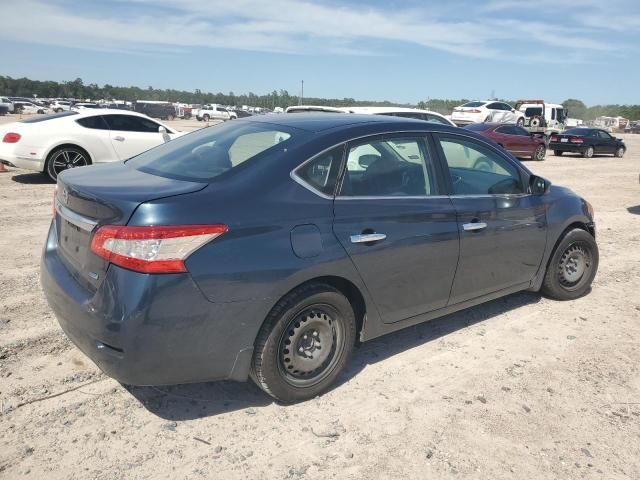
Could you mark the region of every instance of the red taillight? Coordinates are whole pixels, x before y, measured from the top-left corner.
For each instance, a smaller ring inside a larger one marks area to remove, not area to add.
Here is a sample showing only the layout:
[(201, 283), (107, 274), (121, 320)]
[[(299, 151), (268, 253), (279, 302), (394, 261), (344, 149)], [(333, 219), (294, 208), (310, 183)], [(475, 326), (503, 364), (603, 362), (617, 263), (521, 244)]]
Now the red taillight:
[(474, 109), (467, 112), (471, 113), (480, 113), (483, 111), (476, 109)]
[(559, 137), (555, 135), (551, 135), (550, 137), (550, 141), (553, 142), (557, 142), (559, 141)]
[(112, 263), (131, 270), (144, 273), (175, 273), (187, 271), (184, 262), (190, 254), (215, 238), (225, 233), (229, 228), (225, 225), (186, 225), (164, 226), (128, 226), (106, 225), (99, 228), (94, 235), (91, 244), (91, 250), (99, 256)]
[(21, 139), (21, 135), (17, 133), (12, 132), (6, 133), (3, 139), (3, 143), (16, 143)]
[(572, 143), (580, 144), (583, 143), (583, 139), (579, 137), (570, 137), (569, 142)]

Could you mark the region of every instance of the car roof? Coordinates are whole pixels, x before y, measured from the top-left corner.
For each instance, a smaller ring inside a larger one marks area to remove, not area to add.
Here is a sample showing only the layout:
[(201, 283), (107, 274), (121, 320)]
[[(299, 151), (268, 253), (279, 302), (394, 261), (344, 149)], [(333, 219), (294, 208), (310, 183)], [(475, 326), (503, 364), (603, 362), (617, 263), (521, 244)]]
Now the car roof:
[(353, 113), (367, 113), (372, 114), (395, 113), (425, 113), (434, 114), (440, 116), (444, 116), (436, 112), (428, 110), (406, 107), (373, 106), (359, 106), (355, 107), (344, 107), (343, 110), (352, 112)]
[(422, 120), (401, 117), (361, 114), (347, 115), (336, 113), (327, 113), (310, 112), (308, 113), (300, 113), (295, 115), (269, 114), (249, 119), (239, 119), (238, 122), (245, 121), (269, 123), (284, 126), (295, 128), (312, 132), (319, 132), (335, 128), (370, 124), (382, 126), (387, 125), (391, 127), (401, 129), (403, 125), (410, 125), (412, 130), (416, 127), (424, 127), (428, 124), (428, 129), (439, 130), (458, 130), (457, 127), (446, 125), (426, 122)]

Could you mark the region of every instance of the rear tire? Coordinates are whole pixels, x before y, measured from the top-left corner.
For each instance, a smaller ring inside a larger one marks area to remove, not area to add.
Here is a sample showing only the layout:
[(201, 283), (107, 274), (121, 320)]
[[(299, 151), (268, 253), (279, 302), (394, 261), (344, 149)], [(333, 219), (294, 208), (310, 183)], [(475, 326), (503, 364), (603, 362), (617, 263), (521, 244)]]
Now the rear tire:
[(554, 153), (555, 156), (561, 156), (563, 155), (563, 151), (561, 151), (555, 150)]
[(210, 117), (208, 114), (204, 114), (206, 115), (203, 115), (203, 120), (207, 122), (209, 121)]
[(594, 148), (591, 146), (586, 149), (586, 150), (582, 152), (582, 156), (585, 158), (592, 158), (594, 154)]
[(548, 264), (541, 290), (544, 295), (559, 300), (570, 300), (578, 298), (586, 294), (589, 290), (597, 271), (599, 260), (599, 252), (594, 237), (587, 231), (577, 228), (568, 232), (557, 246)]
[(68, 169), (81, 167), (91, 165), (91, 160), (89, 154), (84, 150), (75, 146), (62, 146), (52, 151), (47, 158), (44, 171), (51, 180), (55, 183), (59, 174), (63, 171)]
[(313, 398), (327, 390), (344, 368), (353, 349), (356, 336), (356, 323), (353, 309), (347, 298), (328, 284), (314, 283), (299, 288), (289, 293), (276, 304), (265, 321), (257, 338), (252, 362), (251, 377), (257, 385), (276, 400), (286, 403), (293, 403)]

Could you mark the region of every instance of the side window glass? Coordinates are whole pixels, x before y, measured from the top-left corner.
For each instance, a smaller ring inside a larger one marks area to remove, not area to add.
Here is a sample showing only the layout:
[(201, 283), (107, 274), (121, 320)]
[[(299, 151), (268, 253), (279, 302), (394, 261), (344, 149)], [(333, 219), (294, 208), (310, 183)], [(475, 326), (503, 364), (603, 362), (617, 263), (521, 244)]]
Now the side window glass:
[(487, 109), (498, 110), (500, 109), (498, 104), (496, 103), (491, 103), (486, 106)]
[(440, 144), (447, 162), (455, 195), (461, 195), (516, 194), (525, 193), (518, 169), (505, 159), (489, 148), (471, 141), (463, 139), (443, 137), (439, 139)]
[(504, 134), (511, 135), (515, 134), (514, 129), (514, 127), (508, 126), (502, 126), (504, 127), (499, 127), (496, 131), (499, 133)]
[(135, 132), (152, 133), (158, 133), (159, 124), (145, 118), (128, 115), (107, 115), (103, 117), (111, 130)]
[(556, 116), (556, 109), (554, 108), (552, 108), (551, 117), (552, 120), (555, 120)]
[(342, 185), (341, 195), (354, 197), (363, 196), (421, 196), (435, 194), (435, 178), (431, 161), (427, 153), (422, 137), (404, 137), (376, 141), (351, 147), (348, 152), (347, 165)]
[(77, 123), (86, 128), (93, 129), (108, 130), (109, 128), (102, 116), (96, 116), (82, 118), (77, 120)]
[(338, 147), (317, 157), (304, 165), (296, 172), (299, 178), (326, 195), (332, 196), (334, 194), (336, 183), (344, 149), (344, 147)]
[(515, 126), (517, 127), (514, 127), (515, 130), (517, 135), (524, 136), (530, 136), (530, 134), (528, 131), (521, 127)]
[(442, 118), (435, 115), (425, 114), (425, 120), (431, 123), (435, 123), (447, 125), (450, 125), (446, 120)]
[(609, 139), (612, 137), (609, 134), (603, 131), (598, 131), (600, 138), (605, 139)]

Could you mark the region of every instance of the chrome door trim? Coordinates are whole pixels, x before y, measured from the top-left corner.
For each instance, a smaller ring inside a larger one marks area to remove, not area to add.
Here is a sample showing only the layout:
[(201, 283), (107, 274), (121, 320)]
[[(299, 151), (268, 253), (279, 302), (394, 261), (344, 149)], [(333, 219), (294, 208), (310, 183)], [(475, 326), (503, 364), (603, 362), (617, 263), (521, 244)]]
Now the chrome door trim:
[(487, 223), (483, 222), (469, 222), (471, 223), (466, 223), (462, 225), (465, 232), (466, 231), (478, 231), (487, 228)]

